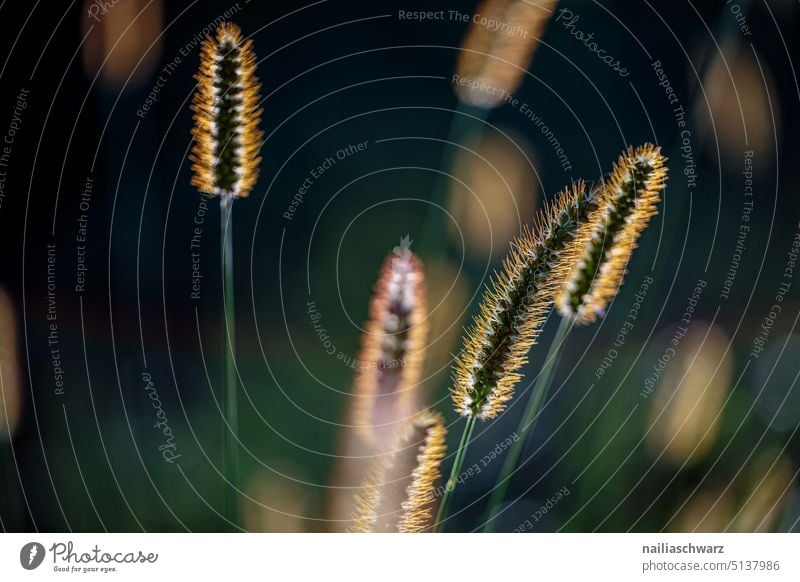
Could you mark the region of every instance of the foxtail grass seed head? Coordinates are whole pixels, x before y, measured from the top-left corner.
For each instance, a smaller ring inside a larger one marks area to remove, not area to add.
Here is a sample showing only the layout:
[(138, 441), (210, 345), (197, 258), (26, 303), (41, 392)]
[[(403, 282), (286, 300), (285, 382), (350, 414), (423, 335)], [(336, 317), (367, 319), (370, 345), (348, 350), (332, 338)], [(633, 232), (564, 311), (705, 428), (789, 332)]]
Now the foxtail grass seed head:
[(423, 264), (410, 250), (411, 240), (405, 236), (384, 261), (377, 280), (362, 338), (362, 347), (352, 366), (356, 370), (347, 418), (348, 427), (342, 434), (340, 456), (336, 463), (329, 505), (330, 527), (336, 532), (350, 528), (355, 500), (352, 490), (363, 485), (371, 459), (387, 454), (395, 444), (397, 434), (422, 406), (419, 396), (424, 350), (428, 334), (427, 306)]
[(496, 107), (509, 97), (519, 86), (538, 44), (545, 26), (551, 17), (558, 0), (484, 0), (478, 8), (463, 42), (457, 65), (456, 91), (459, 99), (472, 105), (485, 108)]
[(622, 284), (627, 264), (642, 231), (647, 227), (650, 217), (656, 214), (661, 192), (666, 183), (667, 171), (660, 148), (649, 143), (634, 149), (630, 148), (620, 156), (608, 180), (603, 184), (597, 210), (580, 230), (573, 247), (575, 254), (565, 259), (572, 267), (556, 300), (558, 311), (563, 317), (574, 317), (577, 324), (589, 324), (604, 313), (607, 306)]
[(371, 302), (359, 357), (355, 382), (354, 424), (364, 437), (387, 436), (397, 430), (397, 423), (411, 416), (418, 408), (417, 396), (425, 345), (428, 329), (423, 264), (408, 248), (410, 241), (405, 237), (400, 245), (386, 258), (380, 271)]
[(192, 132), (195, 142), (190, 156), (193, 171), (192, 184), (206, 194), (239, 197), (248, 196), (258, 177), (260, 158), (258, 154), (263, 134), (258, 130), (262, 111), (258, 106), (260, 85), (255, 75), (256, 59), (251, 40), (243, 40), (239, 27), (231, 23), (223, 23), (218, 27), (214, 38), (208, 37), (203, 41), (200, 51), (200, 66), (195, 78), (198, 83), (192, 102), (194, 125)]
[(353, 530), (357, 532), (389, 532), (412, 533), (424, 532), (432, 529), (437, 503), (435, 487), (441, 476), (440, 466), (446, 451), (446, 431), (441, 414), (434, 412), (422, 412), (408, 422), (403, 431), (399, 433), (392, 453), (376, 460), (357, 499)]
[(461, 415), (486, 420), (496, 417), (512, 397), (514, 387), (521, 377), (517, 371), (526, 363), (529, 350), (536, 341), (548, 309), (568, 270), (560, 256), (573, 239), (580, 225), (595, 207), (596, 193), (582, 182), (578, 182), (560, 193), (549, 207), (539, 213), (532, 228), (527, 228), (512, 244), (501, 271), (484, 293), (479, 312), (467, 333), (462, 350), (456, 361), (454, 375), (454, 386), (451, 391), (456, 411)]

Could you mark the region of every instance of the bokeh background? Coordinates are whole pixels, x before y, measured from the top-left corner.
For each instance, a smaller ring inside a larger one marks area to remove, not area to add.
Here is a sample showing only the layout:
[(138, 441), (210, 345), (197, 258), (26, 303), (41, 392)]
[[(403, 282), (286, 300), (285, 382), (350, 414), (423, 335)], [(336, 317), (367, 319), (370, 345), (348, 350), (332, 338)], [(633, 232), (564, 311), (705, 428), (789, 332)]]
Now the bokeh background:
[[(76, 1), (0, 3), (0, 139), (4, 139), (0, 217), (0, 366), (0, 527), (6, 531), (216, 531), (222, 529), (223, 482), (220, 472), (221, 322), (218, 203), (205, 201), (189, 184), (190, 100), (203, 30), (222, 17), (238, 23), (255, 44), (264, 108), (261, 177), (250, 198), (235, 203), (235, 268), (244, 528), (255, 531), (331, 531), (329, 502), (367, 303), (382, 259), (407, 235), (426, 266), (431, 331), (423, 389), (427, 402), (447, 415), (451, 455), (462, 427), (447, 398), (451, 356), (510, 240), (544, 203), (573, 178), (599, 179), (627, 145), (655, 141), (669, 157), (670, 178), (661, 208), (633, 256), (626, 282), (601, 323), (572, 332), (539, 422), (514, 477), (498, 530), (509, 531), (788, 531), (798, 529), (800, 316), (800, 277), (791, 251), (800, 227), (797, 67), (800, 3), (788, 0), (717, 2), (601, 0), (561, 2), (580, 19), (574, 24), (628, 68), (624, 78), (605, 65), (560, 22), (551, 22), (513, 104), (498, 107), (483, 120), (459, 104), (450, 83), (467, 24), (447, 11), (471, 16), (475, 2), (222, 2)], [(480, 461), (513, 433), (557, 322), (553, 316), (533, 353), (514, 403), (497, 421), (479, 425), (466, 465), (481, 468), (457, 490), (448, 531), (476, 530), (501, 463)], [(691, 321), (667, 363), (659, 364), (690, 305)], [(405, 20), (399, 11), (445, 10), (445, 20)], [(659, 60), (678, 101), (671, 105), (653, 66)], [(192, 298), (194, 251), (199, 252), (200, 296)], [(190, 246), (197, 218), (203, 223), (198, 249)], [(166, 421), (173, 436), (167, 447), (157, 421)], [(296, 192), (316, 172), (301, 201), (292, 207)], [(455, 126), (465, 148), (447, 144)], [(156, 393), (164, 414), (157, 419), (151, 394)], [(675, 106), (683, 106), (685, 127), (678, 127)], [(309, 304), (322, 316), (312, 322)]]

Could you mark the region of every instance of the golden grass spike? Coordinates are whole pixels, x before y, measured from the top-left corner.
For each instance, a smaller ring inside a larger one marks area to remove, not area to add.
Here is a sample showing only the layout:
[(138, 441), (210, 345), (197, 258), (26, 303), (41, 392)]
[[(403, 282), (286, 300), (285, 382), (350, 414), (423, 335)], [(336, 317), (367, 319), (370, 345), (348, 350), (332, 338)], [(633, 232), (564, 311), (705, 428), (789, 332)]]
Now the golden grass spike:
[(579, 231), (574, 247), (574, 255), (566, 258), (566, 262), (572, 266), (556, 301), (560, 314), (565, 317), (574, 316), (578, 324), (589, 324), (602, 314), (622, 283), (626, 267), (640, 234), (647, 226), (651, 216), (656, 214), (661, 191), (665, 186), (667, 171), (660, 148), (649, 143), (635, 149), (631, 147), (619, 157), (608, 180), (603, 185), (597, 210)]
[(456, 92), (461, 100), (476, 106), (487, 108), (496, 107), (519, 87), (526, 69), (537, 47), (544, 28), (551, 17), (558, 0), (484, 0), (477, 9), (471, 25), (464, 39), (457, 66), (457, 74), (464, 82), (456, 82)]
[(402, 244), (385, 259), (376, 283), (362, 340), (362, 348), (356, 365), (358, 369), (354, 386), (354, 424), (363, 437), (384, 439), (384, 447), (394, 440), (387, 437), (398, 429), (397, 423), (411, 416), (419, 407), (417, 397), (425, 345), (428, 329), (423, 266), (420, 260)]
[(213, 195), (248, 196), (258, 177), (260, 158), (258, 154), (263, 135), (259, 128), (262, 111), (258, 106), (260, 85), (255, 75), (256, 59), (251, 40), (244, 41), (239, 27), (231, 23), (223, 23), (218, 27), (214, 38), (208, 37), (203, 41), (200, 51), (200, 66), (195, 78), (198, 83), (192, 102), (194, 125), (192, 132), (195, 142), (190, 156), (193, 172), (191, 183), (201, 191)]
[(440, 465), (446, 450), (446, 432), (442, 416), (436, 412), (422, 412), (412, 419), (398, 436), (395, 446), (390, 454), (375, 461), (357, 498), (353, 532), (390, 532), (413, 533), (428, 531), (433, 525), (436, 504), (435, 487), (440, 477)]
[(474, 326), (469, 330), (454, 370), (454, 385), (451, 392), (456, 411), (463, 416), (474, 416), (483, 420), (495, 418), (504, 408), (521, 376), (516, 372), (526, 363), (529, 350), (537, 340), (541, 325), (557, 291), (568, 273), (568, 265), (558, 258), (574, 238), (579, 226), (596, 206), (596, 191), (587, 188), (583, 182), (577, 182), (560, 193), (549, 207), (539, 213), (531, 229), (526, 228), (521, 236), (513, 242), (500, 272), (484, 293), (479, 313), (474, 319)]
[(407, 497), (401, 506), (402, 511), (401, 518), (398, 524), (398, 530), (402, 533), (416, 533), (428, 531), (433, 525), (433, 520), (436, 512), (437, 500), (435, 493), (436, 482), (441, 478), (440, 466), (446, 452), (446, 429), (441, 415), (437, 413), (425, 413), (417, 419), (416, 424), (426, 427), (425, 442), (418, 448), (417, 465), (412, 474), (412, 481), (407, 490)]

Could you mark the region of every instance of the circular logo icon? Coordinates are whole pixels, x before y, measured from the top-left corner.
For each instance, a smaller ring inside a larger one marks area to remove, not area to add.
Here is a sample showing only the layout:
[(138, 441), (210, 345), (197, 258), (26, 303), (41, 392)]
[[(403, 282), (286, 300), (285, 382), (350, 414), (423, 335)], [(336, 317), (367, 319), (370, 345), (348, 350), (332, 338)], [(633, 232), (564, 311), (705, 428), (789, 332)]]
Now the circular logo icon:
[(23, 546), (20, 552), (20, 562), (23, 568), (27, 570), (32, 570), (41, 565), (45, 557), (45, 549), (43, 545), (37, 542), (29, 542)]

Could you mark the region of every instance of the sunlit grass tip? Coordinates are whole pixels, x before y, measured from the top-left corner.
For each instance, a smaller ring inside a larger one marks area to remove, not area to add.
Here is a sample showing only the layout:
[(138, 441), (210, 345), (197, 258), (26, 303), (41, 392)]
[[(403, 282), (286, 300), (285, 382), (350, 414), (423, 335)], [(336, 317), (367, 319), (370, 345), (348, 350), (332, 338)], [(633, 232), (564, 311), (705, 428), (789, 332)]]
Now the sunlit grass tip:
[(451, 391), (455, 409), (461, 415), (486, 420), (497, 416), (513, 396), (514, 387), (521, 377), (518, 371), (526, 362), (530, 350), (537, 340), (544, 319), (556, 293), (569, 271), (569, 265), (560, 258), (595, 205), (596, 191), (579, 181), (559, 193), (552, 204), (538, 214), (532, 227), (527, 229), (514, 241), (499, 273), (484, 293), (479, 312), (475, 317), (473, 325), (467, 332), (461, 352), (454, 365), (454, 385)]
[(446, 451), (446, 432), (442, 416), (436, 412), (421, 412), (408, 422), (404, 430), (400, 432), (392, 452), (385, 456), (376, 458), (356, 502), (353, 532), (387, 532), (416, 533), (432, 529), (437, 499), (435, 492), (436, 484), (441, 477), (440, 466)]
[(231, 23), (223, 23), (217, 29), (214, 37), (207, 37), (202, 43), (200, 51), (200, 66), (195, 78), (198, 84), (192, 102), (194, 126), (192, 131), (194, 142), (190, 158), (193, 163), (192, 184), (206, 194), (247, 197), (257, 181), (260, 161), (259, 152), (263, 135), (259, 128), (262, 111), (258, 106), (260, 85), (255, 73), (256, 59), (251, 40), (244, 40), (239, 27)]
[(665, 186), (667, 174), (666, 159), (659, 148), (651, 144), (645, 144), (635, 149), (631, 147), (619, 157), (610, 176), (602, 186), (597, 210), (580, 229), (572, 247), (574, 254), (565, 258), (570, 270), (555, 302), (560, 314), (565, 317), (574, 317), (577, 324), (589, 324), (602, 315), (622, 284), (626, 267), (640, 235), (648, 225), (650, 217), (656, 214), (661, 192)]

